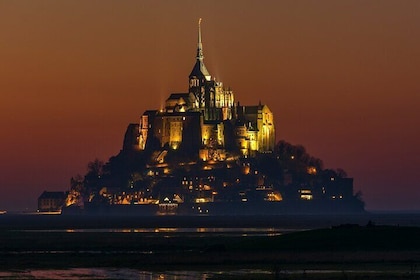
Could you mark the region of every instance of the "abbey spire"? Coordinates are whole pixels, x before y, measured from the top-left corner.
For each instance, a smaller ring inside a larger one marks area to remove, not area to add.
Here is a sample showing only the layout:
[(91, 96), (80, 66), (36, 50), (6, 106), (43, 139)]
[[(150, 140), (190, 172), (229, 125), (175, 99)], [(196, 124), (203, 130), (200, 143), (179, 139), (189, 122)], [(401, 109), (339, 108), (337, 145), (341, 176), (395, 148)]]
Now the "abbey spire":
[(198, 24), (198, 38), (197, 55), (197, 60), (203, 61), (204, 57), (202, 47), (201, 30), (201, 21), (202, 19), (200, 17)]
[(196, 62), (193, 68), (189, 77), (190, 79), (193, 78), (200, 79), (204, 78), (205, 80), (210, 81), (211, 80), (211, 76), (208, 71), (204, 64), (203, 46), (202, 42), (201, 33), (201, 19), (200, 17), (198, 24), (198, 40), (197, 49)]

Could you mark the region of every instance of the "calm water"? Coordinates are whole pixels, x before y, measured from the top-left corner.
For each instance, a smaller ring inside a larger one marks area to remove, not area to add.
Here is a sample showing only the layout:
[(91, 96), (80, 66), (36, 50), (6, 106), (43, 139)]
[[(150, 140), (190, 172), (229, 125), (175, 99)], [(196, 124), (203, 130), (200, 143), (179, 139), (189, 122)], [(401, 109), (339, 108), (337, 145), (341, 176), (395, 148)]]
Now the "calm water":
[(354, 215), (302, 215), (242, 216), (143, 216), (139, 217), (133, 216), (108, 216), (104, 215), (92, 216), (87, 215), (73, 216), (51, 215), (26, 215), (10, 214), (0, 215), (0, 229), (29, 230), (93, 230), (97, 231), (102, 229), (111, 230), (136, 230), (153, 231), (157, 229), (160, 231), (174, 231), (182, 232), (195, 231), (202, 228), (206, 232), (222, 232), (231, 231), (235, 228), (250, 229), (259, 229), (263, 231), (267, 229), (279, 229), (283, 230), (306, 229), (311, 229), (327, 227), (343, 224), (354, 224), (365, 225), (370, 221), (380, 225), (420, 226), (420, 213), (377, 213), (379, 212)]
[(219, 271), (166, 271), (158, 272), (144, 271), (133, 269), (94, 268), (70, 268), (72, 269), (56, 270), (32, 270), (8, 272), (0, 272), (0, 279), (127, 279), (150, 280), (161, 280), (165, 279), (170, 280), (189, 280), (219, 278), (236, 276), (239, 277), (251, 274), (260, 277), (270, 277), (275, 272), (263, 270), (253, 270), (245, 269), (241, 270)]
[[(28, 231), (41, 233), (46, 232), (114, 232), (141, 233), (143, 237), (155, 238), (157, 233), (165, 237), (189, 236), (193, 237), (208, 236), (277, 236), (285, 233), (350, 223), (365, 225), (370, 221), (380, 225), (420, 226), (420, 213), (372, 213), (367, 215), (347, 216), (295, 216), (249, 217), (173, 217), (148, 218), (116, 217), (111, 219), (107, 217), (51, 217), (16, 215), (0, 215), (0, 227), (7, 230)], [(299, 275), (323, 273), (331, 274), (352, 273), (375, 274), (383, 271), (369, 270), (330, 270), (280, 270), (244, 269), (228, 270), (216, 270), (190, 271), (181, 270), (167, 271), (148, 271), (139, 269), (123, 268), (79, 268), (57, 269), (26, 269), (10, 271), (4, 270), (0, 272), (0, 279), (151, 279), (175, 279), (179, 280), (194, 279), (220, 279), (232, 277), (239, 280), (241, 276), (254, 277), (260, 279), (271, 279), (279, 275)], [(400, 274), (411, 272), (409, 267), (390, 272)]]
[(165, 237), (176, 237), (180, 236), (185, 237), (204, 237), (213, 235), (220, 236), (277, 236), (286, 233), (305, 230), (307, 229), (277, 228), (247, 228), (239, 227), (241, 228), (216, 227), (182, 228), (183, 227), (177, 228), (174, 227), (170, 228), (163, 228), (160, 227), (156, 228), (110, 228), (74, 229), (48, 229), (26, 230), (21, 230), (19, 231), (32, 232), (37, 232), (41, 233), (46, 232), (64, 232), (69, 233), (82, 232), (91, 232), (95, 233), (104, 232), (127, 233), (143, 233), (142, 237), (148, 237), (155, 238), (157, 233), (164, 234)]
[[(405, 279), (409, 276), (419, 276), (419, 272), (414, 272), (404, 268), (383, 270), (357, 269), (331, 269), (317, 270), (311, 269), (281, 270), (279, 267), (277, 270), (251, 269), (223, 270), (183, 271), (184, 270), (174, 271), (162, 271), (158, 272), (137, 270), (137, 269), (120, 268), (116, 269), (112, 268), (69, 268), (71, 269), (49, 270), (26, 270), (18, 271), (0, 272), (0, 279), (91, 279), (95, 280), (102, 279), (125, 279), (129, 280), (133, 279), (142, 280), (178, 280), (221, 279), (228, 278), (240, 279), (246, 276), (246, 279), (273, 279), (273, 277), (277, 279), (287, 278), (293, 275), (293, 279), (306, 278), (307, 275), (328, 275), (329, 279), (344, 279), (350, 275), (363, 275), (367, 277), (375, 275), (377, 278), (379, 274), (385, 277), (393, 275), (391, 279)], [(409, 278), (413, 280), (419, 278)]]
[(70, 268), (72, 269), (54, 270), (32, 270), (8, 272), (0, 272), (0, 279), (130, 279), (149, 280), (160, 279), (158, 280), (167, 279), (177, 279), (181, 280), (194, 279), (208, 279), (212, 276), (204, 272), (188, 271), (158, 272), (154, 272), (131, 269), (93, 268)]

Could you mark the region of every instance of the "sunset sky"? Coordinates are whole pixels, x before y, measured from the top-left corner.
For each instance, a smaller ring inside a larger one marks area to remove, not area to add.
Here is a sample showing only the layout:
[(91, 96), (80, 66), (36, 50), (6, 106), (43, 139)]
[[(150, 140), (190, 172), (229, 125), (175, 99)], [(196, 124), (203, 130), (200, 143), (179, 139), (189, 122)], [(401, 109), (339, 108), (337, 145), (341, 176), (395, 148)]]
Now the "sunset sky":
[(277, 139), (303, 145), (311, 155), (321, 158), (328, 168), (343, 168), (354, 181), (355, 190), (361, 190), (368, 210), (420, 210), (420, 1), (338, 1), (334, 0), (312, 1), (249, 1), (245, 0), (211, 1), (110, 1), (106, 0), (90, 1), (6, 1), (0, 1), (0, 210), (36, 210), (37, 198), (43, 190), (68, 190), (70, 178), (77, 174), (84, 174), (88, 162), (97, 158), (105, 161), (120, 151), (126, 126), (137, 121), (146, 109), (159, 109), (170, 93), (187, 91), (189, 74), (195, 62), (198, 18), (203, 18), (202, 26), (205, 63), (211, 75), (233, 89), (236, 100), (245, 105), (257, 104), (259, 100), (270, 107), (275, 117)]

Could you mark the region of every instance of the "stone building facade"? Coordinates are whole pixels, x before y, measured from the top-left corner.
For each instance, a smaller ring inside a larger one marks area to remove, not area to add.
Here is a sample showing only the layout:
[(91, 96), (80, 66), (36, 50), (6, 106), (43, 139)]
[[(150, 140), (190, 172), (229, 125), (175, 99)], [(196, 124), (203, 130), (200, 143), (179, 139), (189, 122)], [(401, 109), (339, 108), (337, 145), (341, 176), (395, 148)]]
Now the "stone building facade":
[(133, 140), (133, 133), (137, 135), (136, 142), (129, 141), (132, 145), (126, 146), (134, 146), (141, 150), (146, 150), (150, 142), (159, 143), (160, 148), (177, 149), (181, 147), (199, 155), (202, 160), (222, 160), (226, 157), (226, 153), (232, 150), (239, 151), (240, 155), (246, 157), (251, 157), (257, 153), (263, 153), (273, 151), (275, 143), (275, 130), (273, 114), (267, 105), (260, 104), (251, 106), (242, 106), (239, 102), (235, 103), (234, 93), (231, 89), (223, 87), (223, 83), (212, 78), (204, 63), (203, 46), (201, 38), (201, 22), (198, 24), (198, 40), (196, 61), (189, 76), (188, 93), (172, 93), (165, 102), (165, 107), (160, 110), (147, 110), (142, 116), (138, 125), (131, 125), (129, 136)]

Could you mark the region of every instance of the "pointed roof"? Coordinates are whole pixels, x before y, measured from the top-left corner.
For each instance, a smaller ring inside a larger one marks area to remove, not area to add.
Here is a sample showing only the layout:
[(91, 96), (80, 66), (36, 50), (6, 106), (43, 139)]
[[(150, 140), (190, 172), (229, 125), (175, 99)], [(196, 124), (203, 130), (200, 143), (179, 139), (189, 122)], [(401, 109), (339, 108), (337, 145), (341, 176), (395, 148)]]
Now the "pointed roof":
[(40, 196), (38, 199), (64, 199), (66, 197), (66, 193), (65, 192), (51, 191), (44, 191)]
[(180, 105), (182, 105), (178, 102), (182, 99), (188, 107), (192, 107), (195, 99), (194, 95), (190, 93), (172, 93), (166, 101), (166, 103), (174, 103)]
[(202, 20), (200, 17), (198, 24), (198, 39), (197, 54), (196, 58), (200, 60), (203, 60), (204, 58), (202, 47), (201, 32), (201, 20)]
[(197, 51), (196, 62), (190, 74), (190, 77), (194, 76), (198, 77), (202, 77), (203, 75), (208, 81), (212, 78), (208, 71), (204, 64), (203, 59), (204, 61), (203, 49), (201, 37), (201, 19), (200, 17), (198, 24), (198, 40)]

